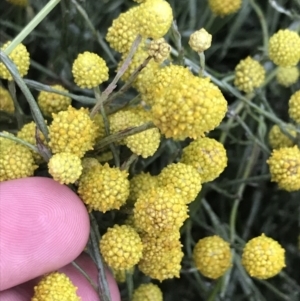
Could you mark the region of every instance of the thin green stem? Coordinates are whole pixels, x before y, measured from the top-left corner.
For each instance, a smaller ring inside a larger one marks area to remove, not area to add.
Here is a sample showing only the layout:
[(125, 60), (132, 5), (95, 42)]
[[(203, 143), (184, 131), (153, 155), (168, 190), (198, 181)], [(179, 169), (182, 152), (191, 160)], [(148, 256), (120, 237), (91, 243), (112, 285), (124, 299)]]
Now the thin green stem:
[(18, 129), (21, 129), (24, 124), (24, 114), (22, 109), (19, 104), (17, 100), (15, 82), (13, 81), (9, 81), (8, 84), (9, 91), (13, 100), (14, 103), (16, 120), (17, 120)]
[(204, 77), (205, 65), (205, 57), (204, 52), (200, 52), (202, 53), (198, 53), (200, 60), (200, 64), (199, 75), (200, 77)]
[(97, 101), (95, 105), (92, 109), (90, 115), (92, 117), (96, 115), (96, 114), (99, 110), (101, 106), (105, 103), (109, 96), (117, 86), (117, 83), (122, 76), (126, 71), (132, 59), (132, 58), (136, 51), (142, 39), (143, 38), (139, 35), (138, 35), (132, 45), (128, 55), (124, 62), (118, 71), (115, 77), (111, 83), (109, 85), (103, 92), (101, 96)]
[(250, 3), (252, 7), (256, 13), (260, 22), (262, 30), (263, 37), (264, 53), (266, 56), (268, 53), (268, 45), (269, 37), (267, 23), (264, 15), (259, 5), (253, 0), (249, 0)]
[(113, 63), (117, 63), (109, 48), (105, 42), (103, 38), (100, 34), (98, 30), (96, 30), (94, 26), (90, 20), (88, 15), (86, 11), (84, 9), (76, 0), (72, 0), (72, 2), (75, 6), (78, 11), (84, 19), (86, 23), (92, 32), (96, 39), (98, 43), (106, 53), (109, 57), (110, 59)]
[(76, 262), (77, 261), (72, 261), (72, 263), (71, 264), (86, 278), (96, 292), (98, 291), (98, 287), (97, 286), (93, 280), (91, 278)]
[[(232, 209), (230, 215), (230, 243), (233, 244), (235, 240), (236, 234), (236, 222), (238, 209), (244, 190), (246, 186), (246, 183), (242, 183), (239, 187), (239, 188), (237, 192), (237, 197), (234, 201)], [(251, 155), (245, 167), (242, 179), (247, 179), (250, 175), (252, 171), (253, 166), (254, 166), (257, 159), (258, 154), (260, 150), (258, 146), (258, 144), (254, 143), (254, 145), (252, 149)]]
[(60, 1), (61, 0), (50, 0), (38, 14), (29, 22), (27, 26), (25, 26), (21, 32), (16, 36), (6, 49), (4, 50), (5, 54), (9, 55), (17, 45), (21, 43), (35, 28), (55, 7)]
[(152, 122), (148, 122), (144, 124), (143, 124), (140, 126), (132, 128), (128, 128), (124, 130), (111, 135), (104, 138), (94, 147), (95, 152), (99, 151), (104, 148), (111, 143), (122, 140), (123, 139), (127, 137), (144, 131), (148, 129), (154, 128), (155, 126)]
[(31, 150), (37, 153), (39, 153), (38, 148), (35, 146), (15, 136), (4, 132), (0, 132), (0, 137), (6, 138), (23, 145), (30, 149)]
[[(99, 87), (100, 86), (98, 86), (94, 88), (94, 92), (96, 100), (99, 105), (100, 109), (100, 113), (103, 119), (106, 137), (110, 135), (110, 129), (109, 120), (107, 117), (103, 104), (103, 102), (101, 102), (101, 93)], [(113, 142), (109, 144), (109, 146), (112, 152), (114, 159), (116, 168), (120, 166), (120, 161), (119, 157), (118, 152)]]
[(96, 260), (96, 264), (98, 269), (98, 280), (99, 284), (98, 291), (100, 299), (100, 300), (107, 301), (111, 301), (110, 291), (109, 288), (106, 276), (105, 269), (103, 262), (102, 256), (101, 256), (99, 248), (99, 235), (97, 222), (91, 212), (90, 217), (91, 225), (90, 238), (93, 250), (94, 256)]

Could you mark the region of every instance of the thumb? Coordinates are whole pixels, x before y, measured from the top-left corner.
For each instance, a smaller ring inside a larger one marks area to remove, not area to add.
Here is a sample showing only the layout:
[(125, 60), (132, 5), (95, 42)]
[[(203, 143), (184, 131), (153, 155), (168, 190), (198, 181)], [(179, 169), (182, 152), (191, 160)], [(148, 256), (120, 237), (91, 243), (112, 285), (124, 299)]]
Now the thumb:
[(87, 243), (89, 232), (89, 218), (86, 210), (82, 202), (77, 195), (68, 188), (48, 178), (33, 177), (4, 182), (0, 183), (0, 291), (17, 285), (44, 274), (58, 269), (66, 265), (76, 258), (82, 251)]

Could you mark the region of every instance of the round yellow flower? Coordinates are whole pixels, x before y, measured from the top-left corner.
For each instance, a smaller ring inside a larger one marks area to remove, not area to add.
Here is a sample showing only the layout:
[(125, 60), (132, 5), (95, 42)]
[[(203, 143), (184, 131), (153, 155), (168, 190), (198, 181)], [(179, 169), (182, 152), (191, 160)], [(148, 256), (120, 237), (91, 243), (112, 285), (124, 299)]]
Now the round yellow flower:
[(139, 34), (141, 34), (143, 38), (147, 38), (158, 39), (164, 36), (168, 31), (171, 26), (173, 19), (173, 14), (172, 9), (169, 3), (163, 0), (148, 0), (141, 4), (138, 8), (136, 15), (135, 14)]
[(31, 300), (32, 301), (79, 301), (82, 299), (76, 294), (77, 289), (68, 277), (64, 273), (54, 272), (44, 276), (34, 288), (34, 295)]
[[(28, 72), (30, 64), (30, 59), (29, 54), (26, 47), (22, 44), (18, 44), (14, 49), (9, 55), (9, 57), (13, 62), (16, 66), (21, 77), (24, 77)], [(13, 80), (13, 77), (3, 63), (0, 62), (0, 78), (8, 80)], [(1, 50), (5, 50), (9, 45), (11, 41), (6, 42), (1, 48)]]
[(156, 232), (168, 232), (177, 230), (181, 227), (183, 223), (188, 217), (188, 208), (180, 196), (176, 193), (174, 188), (169, 185), (163, 188), (155, 188), (147, 191), (138, 198), (134, 206), (134, 217), (137, 227), (149, 233)]
[(247, 242), (244, 248), (242, 256), (242, 264), (251, 277), (254, 277), (260, 279), (267, 279), (272, 277), (278, 274), (285, 266), (285, 251), (278, 242), (262, 234), (261, 236), (254, 238)]
[(227, 109), (227, 102), (219, 88), (210, 82), (209, 78), (200, 78), (195, 76), (191, 76), (182, 80), (181, 82), (173, 81), (164, 94), (157, 98), (152, 108), (153, 118), (154, 123), (167, 138), (173, 138), (181, 140), (188, 138), (196, 139), (204, 136), (204, 134), (214, 129), (220, 124), (226, 113)]
[[(51, 116), (53, 112), (54, 113), (58, 113), (58, 112), (67, 110), (69, 106), (71, 103), (71, 98), (66, 96), (61, 95), (56, 93), (44, 91), (41, 91), (38, 96), (37, 101), (40, 108), (42, 112), (45, 116)], [(69, 91), (60, 85), (53, 85), (52, 88), (63, 92), (67, 92)]]
[(223, 145), (217, 141), (213, 139), (205, 137), (191, 142), (188, 146), (183, 149), (183, 153), (180, 162), (189, 165), (193, 166), (197, 170), (201, 177), (202, 183), (208, 182), (213, 180), (217, 178), (223, 171), (227, 165), (227, 158), (226, 151)]
[(130, 181), (130, 193), (129, 198), (128, 200), (133, 203), (134, 202), (142, 195), (149, 190), (158, 186), (158, 184), (157, 177), (150, 175), (150, 173), (145, 173), (143, 172), (139, 174), (134, 176)]
[(192, 33), (189, 40), (189, 44), (192, 49), (197, 52), (200, 53), (210, 48), (212, 40), (212, 35), (207, 32), (204, 28), (201, 28), (201, 29)]
[(298, 90), (290, 97), (289, 102), (289, 108), (288, 112), (291, 119), (292, 119), (298, 124), (300, 124), (300, 90)]
[(186, 204), (188, 204), (194, 200), (200, 191), (202, 186), (201, 185), (201, 177), (196, 169), (192, 166), (181, 163), (176, 163), (178, 164), (173, 163), (164, 168), (161, 172), (157, 177), (157, 180), (160, 186), (163, 187), (168, 185), (172, 185), (179, 196), (183, 199)]
[(240, 8), (242, 3), (242, 0), (209, 0), (208, 3), (210, 8), (215, 15), (223, 17), (237, 12)]
[(53, 120), (49, 128), (49, 136), (50, 140), (49, 145), (53, 153), (67, 152), (72, 153), (76, 155), (81, 158), (88, 150), (92, 150), (94, 145), (97, 134), (97, 127), (94, 123), (89, 116), (88, 110), (83, 108), (78, 109), (78, 110), (70, 106), (69, 105), (68, 110), (53, 114)]
[(193, 257), (195, 264), (197, 268), (204, 276), (212, 279), (216, 279), (224, 275), (226, 271), (230, 268), (231, 264), (231, 253), (229, 244), (220, 237), (215, 235), (215, 236), (206, 237), (198, 241), (194, 248), (193, 253)]
[(112, 228), (108, 228), (107, 232), (103, 235), (100, 241), (99, 245), (101, 253), (105, 261), (111, 268), (116, 269), (129, 269), (139, 262), (142, 256), (142, 252), (143, 248), (142, 242), (138, 234), (132, 227), (125, 225), (120, 226), (116, 225)]
[[(156, 70), (152, 76), (149, 76), (148, 81), (144, 84), (142, 89), (139, 87), (140, 92), (143, 100), (149, 105), (153, 106), (158, 98), (163, 97), (168, 91), (170, 85), (174, 83), (175, 86), (177, 82), (179, 83), (183, 81), (187, 81), (191, 79), (193, 75), (192, 74), (189, 69), (182, 66), (174, 65), (170, 65)], [(173, 82), (176, 81), (176, 83)]]
[[(278, 125), (273, 125), (271, 129), (270, 130), (268, 137), (269, 141), (269, 143), (272, 149), (278, 149), (284, 147), (290, 147), (294, 146), (295, 143), (287, 136), (282, 132)], [(291, 125), (293, 124), (289, 124), (289, 125), (286, 129), (290, 135), (296, 138), (296, 133), (295, 128)]]
[(10, 94), (9, 91), (4, 88), (0, 86), (0, 111), (5, 111), (9, 113), (14, 113), (15, 108), (14, 105), (13, 99), (12, 99)]
[(96, 54), (87, 51), (83, 53), (80, 53), (73, 63), (72, 69), (72, 73), (74, 77), (74, 80), (77, 85), (82, 88), (88, 88), (90, 89), (95, 87), (108, 80), (108, 68), (105, 61), (99, 56)]
[(32, 176), (33, 176), (35, 170), (38, 166), (34, 164), (34, 160), (31, 151), (26, 147), (7, 138), (0, 137), (0, 182), (10, 180)]
[(300, 38), (297, 32), (292, 31), (288, 29), (280, 30), (271, 36), (269, 42), (269, 56), (272, 61), (277, 65), (283, 67), (287, 67), (296, 66), (300, 59)]
[(271, 175), (271, 181), (278, 183), (279, 188), (289, 191), (296, 191), (300, 189), (300, 151), (298, 147), (294, 146), (295, 147), (284, 147), (277, 150), (273, 150), (271, 155), (267, 162), (269, 166)]
[(254, 91), (254, 89), (259, 88), (263, 83), (265, 79), (265, 69), (261, 66), (259, 62), (255, 60), (250, 57), (248, 57), (245, 59), (240, 61), (238, 65), (236, 66), (235, 71), (235, 76), (234, 85), (240, 90), (246, 93), (249, 93)]
[(175, 277), (179, 278), (181, 267), (181, 261), (183, 257), (182, 246), (179, 239), (180, 235), (178, 230), (176, 231), (172, 231), (166, 234), (164, 233), (157, 235), (150, 234), (146, 234), (142, 235), (142, 242), (144, 247), (143, 252), (142, 258), (138, 265), (139, 269), (146, 275), (152, 278), (157, 280), (162, 281), (166, 279), (171, 279)]
[(148, 283), (146, 284), (141, 284), (138, 288), (134, 290), (132, 298), (132, 301), (163, 301), (163, 296), (162, 292), (158, 286), (152, 283)]
[(297, 66), (293, 66), (291, 67), (278, 67), (278, 70), (276, 75), (276, 79), (279, 84), (285, 87), (289, 87), (295, 83), (296, 83), (299, 77), (299, 70)]
[(104, 165), (94, 166), (89, 170), (82, 175), (79, 182), (78, 192), (83, 201), (88, 207), (89, 210), (97, 210), (103, 212), (114, 209), (119, 209), (123, 205), (124, 205), (129, 195), (129, 186), (128, 173), (117, 168), (111, 168), (107, 163)]
[(52, 156), (48, 163), (49, 172), (53, 177), (54, 180), (57, 181), (62, 184), (68, 184), (73, 183), (77, 180), (78, 180), (82, 172), (82, 168), (81, 161), (79, 157), (75, 155), (70, 153), (62, 152), (63, 153), (58, 153)]
[(138, 7), (134, 7), (125, 12), (120, 14), (119, 17), (114, 20), (113, 21), (112, 25), (108, 28), (108, 32), (106, 36), (106, 40), (107, 40), (111, 48), (121, 53), (128, 53), (132, 45), (138, 34), (138, 28), (135, 16), (138, 10)]

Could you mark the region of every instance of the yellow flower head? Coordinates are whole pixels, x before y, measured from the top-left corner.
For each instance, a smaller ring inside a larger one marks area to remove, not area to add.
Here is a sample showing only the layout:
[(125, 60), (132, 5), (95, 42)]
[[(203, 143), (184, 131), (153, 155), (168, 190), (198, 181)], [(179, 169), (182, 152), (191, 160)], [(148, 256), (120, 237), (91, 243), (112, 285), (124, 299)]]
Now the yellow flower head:
[(48, 164), (49, 172), (53, 177), (54, 180), (57, 181), (62, 184), (68, 184), (73, 183), (77, 180), (78, 180), (82, 172), (82, 168), (81, 161), (79, 157), (71, 153), (61, 152), (63, 153), (58, 153), (52, 156)]
[[(127, 137), (120, 141), (121, 144), (125, 144), (132, 152), (145, 158), (153, 155), (159, 147), (161, 135), (157, 128), (152, 128), (136, 134)], [(121, 110), (111, 116), (110, 119), (111, 132), (113, 133), (121, 131), (131, 127), (136, 127), (141, 125), (145, 122), (145, 114), (139, 113), (133, 110)]]
[[(191, 79), (193, 75), (190, 70), (182, 66), (175, 65), (171, 65), (159, 69), (155, 71), (153, 75), (149, 78), (147, 84), (144, 85), (143, 89), (139, 89), (143, 100), (149, 105), (154, 105), (157, 99), (163, 97), (169, 90), (169, 86), (174, 83), (174, 85), (183, 81), (187, 81)], [(173, 82), (176, 81), (176, 83)]]
[(204, 134), (216, 128), (220, 123), (224, 117), (227, 110), (227, 102), (219, 88), (215, 85), (207, 78), (203, 79), (195, 76), (191, 76), (180, 82), (174, 80), (163, 95), (157, 98), (152, 108), (153, 118), (154, 123), (167, 138), (184, 139), (188, 137), (195, 139), (205, 136)]
[(21, 144), (15, 142), (11, 140), (6, 138), (0, 137), (0, 182), (10, 180), (32, 176), (33, 176), (35, 170), (38, 166), (34, 164), (34, 160), (30, 149)]
[(263, 83), (265, 79), (265, 69), (261, 66), (259, 62), (255, 60), (248, 56), (246, 59), (240, 61), (238, 65), (236, 66), (235, 71), (235, 76), (234, 85), (240, 90), (246, 93), (249, 93), (254, 91), (254, 89), (259, 88)]
[(231, 253), (229, 244), (220, 237), (215, 235), (215, 236), (206, 237), (198, 241), (194, 248), (193, 253), (193, 257), (195, 264), (197, 268), (204, 276), (212, 279), (216, 279), (224, 275), (226, 271), (230, 268), (231, 264)]
[(168, 31), (171, 26), (173, 19), (173, 14), (172, 9), (168, 2), (163, 0), (148, 0), (139, 6), (135, 15), (139, 34), (141, 34), (143, 38), (147, 38), (158, 39), (163, 37)]
[(201, 29), (192, 33), (189, 40), (189, 44), (192, 49), (197, 52), (200, 53), (210, 48), (212, 40), (212, 35), (207, 32), (204, 28), (201, 28)]
[(82, 88), (88, 88), (90, 89), (95, 87), (108, 80), (108, 68), (105, 61), (99, 56), (96, 54), (87, 51), (83, 53), (80, 53), (73, 63), (72, 69), (72, 73), (74, 77), (74, 80), (77, 85)]
[[(53, 112), (54, 113), (58, 113), (58, 112), (67, 110), (69, 106), (71, 103), (71, 98), (66, 96), (61, 95), (56, 93), (44, 91), (41, 91), (38, 96), (37, 101), (40, 108), (42, 112), (45, 116), (51, 116)], [(67, 92), (69, 91), (60, 85), (53, 85), (52, 88), (63, 92)]]
[[(9, 57), (13, 62), (16, 66), (21, 77), (24, 77), (28, 72), (30, 64), (30, 59), (29, 54), (26, 48), (23, 44), (18, 44), (14, 49), (9, 55)], [(10, 80), (14, 79), (8, 70), (3, 63), (0, 63), (0, 78), (8, 80), (12, 81)], [(11, 41), (6, 42), (1, 48), (1, 50), (5, 50), (9, 45)]]
[(183, 199), (186, 204), (188, 204), (194, 200), (200, 191), (202, 186), (201, 185), (201, 177), (196, 169), (192, 166), (181, 163), (176, 163), (178, 164), (173, 163), (164, 168), (158, 176), (157, 179), (160, 186), (163, 187), (169, 184), (174, 187), (177, 194)]
[(299, 77), (299, 70), (297, 66), (293, 66), (291, 67), (278, 67), (278, 70), (276, 75), (276, 79), (279, 84), (285, 87), (289, 87), (295, 83), (296, 83)]
[(163, 301), (163, 296), (162, 292), (158, 286), (152, 283), (148, 283), (146, 284), (141, 284), (138, 288), (134, 290), (132, 298), (132, 301)]
[(271, 175), (271, 181), (278, 183), (279, 188), (289, 191), (296, 191), (300, 189), (300, 152), (299, 147), (296, 146), (292, 147), (284, 147), (277, 150), (273, 150), (271, 155), (267, 162), (269, 166)]
[(9, 113), (14, 113), (15, 108), (14, 105), (13, 99), (12, 99), (10, 94), (9, 91), (4, 88), (0, 86), (0, 111), (5, 111)]
[[(282, 132), (278, 125), (273, 125), (271, 129), (270, 130), (268, 137), (269, 141), (269, 143), (272, 149), (278, 149), (284, 147), (290, 147), (294, 146), (295, 143), (287, 136)], [(295, 129), (292, 124), (289, 124), (289, 125), (286, 129), (290, 135), (296, 138), (296, 133)]]
[(254, 277), (260, 279), (267, 279), (272, 277), (278, 274), (285, 266), (285, 251), (278, 242), (262, 234), (261, 236), (254, 238), (247, 242), (244, 248), (242, 256), (242, 264), (251, 277)]
[(83, 174), (79, 181), (78, 192), (84, 203), (88, 206), (89, 210), (95, 210), (103, 212), (114, 209), (119, 209), (123, 205), (124, 205), (129, 195), (129, 186), (128, 173), (117, 168), (111, 168), (107, 163), (104, 165), (95, 166)]
[(219, 176), (223, 171), (227, 165), (227, 158), (226, 151), (223, 145), (217, 141), (213, 139), (205, 137), (191, 142), (188, 146), (183, 149), (183, 154), (180, 162), (189, 165), (193, 166), (197, 170), (201, 177), (202, 183), (208, 182), (213, 180)]
[(290, 97), (289, 102), (289, 108), (288, 112), (291, 119), (292, 119), (298, 124), (300, 124), (300, 90), (298, 90)]
[(83, 157), (86, 151), (92, 150), (94, 145), (97, 133), (97, 127), (94, 122), (90, 119), (88, 110), (83, 108), (78, 109), (78, 110), (70, 106), (69, 105), (68, 110), (53, 114), (53, 120), (49, 128), (49, 136), (50, 140), (49, 145), (53, 153), (66, 152), (73, 153), (79, 157)]
[(300, 38), (297, 32), (292, 31), (288, 29), (280, 30), (271, 36), (269, 42), (269, 58), (277, 65), (283, 67), (289, 67), (297, 65), (300, 59)]
[(209, 0), (208, 3), (210, 8), (215, 15), (223, 17), (237, 12), (240, 8), (242, 3), (242, 0)]
[[(40, 130), (38, 130), (38, 137), (36, 133), (37, 126), (35, 122), (31, 122), (26, 124), (25, 124), (17, 134), (17, 137), (35, 146), (37, 146), (37, 139), (41, 139), (40, 140), (42, 144), (47, 145), (47, 142), (44, 136)], [(44, 161), (40, 154), (31, 150), (30, 150), (36, 163), (39, 164)]]
[(179, 239), (180, 235), (178, 231), (172, 231), (166, 234), (163, 233), (157, 236), (150, 234), (142, 235), (142, 242), (144, 247), (143, 252), (142, 258), (138, 265), (139, 269), (146, 275), (152, 278), (157, 280), (162, 281), (166, 279), (170, 279), (175, 277), (179, 278), (179, 274), (181, 269), (181, 261), (183, 257), (182, 246)]
[(128, 53), (134, 41), (138, 34), (138, 28), (135, 16), (138, 10), (138, 7), (134, 7), (125, 12), (126, 13), (121, 13), (117, 19), (113, 20), (112, 26), (108, 28), (108, 32), (106, 36), (106, 39), (110, 45), (110, 47), (119, 52), (124, 54)]
[(170, 45), (166, 42), (164, 38), (159, 38), (161, 39), (153, 40), (151, 41), (149, 47), (148, 51), (148, 55), (152, 57), (156, 63), (161, 63), (166, 59), (167, 59), (170, 53), (171, 49)]
[(142, 242), (138, 234), (132, 227), (125, 225), (120, 226), (116, 225), (112, 228), (108, 228), (107, 232), (103, 235), (99, 243), (100, 251), (105, 261), (111, 268), (116, 269), (129, 269), (139, 262), (142, 256), (142, 252), (143, 248)]
[(149, 233), (156, 232), (168, 232), (172, 231), (177, 230), (181, 227), (183, 223), (188, 217), (188, 211), (187, 207), (181, 197), (175, 192), (174, 188), (169, 185), (163, 188), (155, 188), (147, 191), (138, 198), (135, 204), (134, 211), (134, 217), (137, 227)]
[(134, 176), (130, 181), (130, 190), (129, 201), (133, 203), (134, 202), (142, 195), (153, 188), (154, 188), (158, 185), (157, 178), (157, 177), (149, 175), (151, 174), (149, 173), (143, 173), (143, 172), (139, 174)]
[(52, 273), (44, 276), (34, 288), (34, 295), (30, 301), (50, 301), (48, 300), (57, 301), (81, 301), (81, 298), (76, 294), (77, 289), (71, 281), (65, 274), (57, 272)]

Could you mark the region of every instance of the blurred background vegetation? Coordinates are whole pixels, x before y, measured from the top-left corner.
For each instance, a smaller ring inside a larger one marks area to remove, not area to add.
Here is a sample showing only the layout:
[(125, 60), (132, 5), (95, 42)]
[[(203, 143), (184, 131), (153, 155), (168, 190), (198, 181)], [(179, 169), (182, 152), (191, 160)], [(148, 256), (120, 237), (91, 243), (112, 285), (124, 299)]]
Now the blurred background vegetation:
[[(264, 43), (270, 35), (282, 28), (288, 28), (300, 31), (300, 0), (259, 1), (244, 0), (242, 7), (238, 13), (222, 18), (213, 16), (205, 0), (170, 0), (178, 30), (174, 27), (165, 37), (175, 51), (182, 52), (188, 61), (184, 62), (196, 72), (199, 65), (199, 56), (189, 48), (187, 43), (191, 33), (203, 27), (214, 36), (211, 48), (205, 52), (207, 72), (222, 91), (229, 104), (228, 113), (220, 126), (208, 135), (224, 143), (228, 157), (228, 166), (218, 179), (205, 185), (197, 199), (190, 206), (190, 218), (181, 229), (184, 257), (180, 279), (167, 280), (159, 285), (163, 291), (165, 301), (228, 300), (232, 301), (249, 300), (275, 301), (280, 300), (292, 301), (300, 300), (300, 253), (297, 243), (300, 221), (300, 192), (289, 193), (278, 189), (277, 184), (271, 183), (268, 167), (266, 161), (270, 154), (267, 137), (270, 127), (279, 120), (288, 121), (287, 109), (289, 96), (300, 88), (299, 82), (288, 89), (278, 85), (274, 78), (275, 66), (268, 60)], [(106, 60), (110, 70), (110, 80), (114, 77), (120, 55), (110, 49), (105, 39), (108, 28), (119, 14), (136, 4), (130, 0), (104, 0), (100, 1), (82, 0), (75, 1), (63, 0), (23, 42), (31, 54), (31, 68), (26, 78), (46, 85), (63, 84), (71, 93), (92, 96), (91, 91), (79, 89), (73, 82), (71, 71), (72, 63), (79, 53), (87, 50), (97, 53)], [(286, 268), (277, 276), (266, 281), (251, 279), (241, 267), (240, 256), (244, 242), (262, 233), (271, 237), (279, 242), (286, 250)], [(191, 258), (192, 248), (199, 239), (216, 233), (231, 242), (235, 252), (233, 267), (230, 273), (220, 280), (212, 281), (201, 276), (194, 268)], [(232, 81), (235, 66), (248, 55), (257, 58), (264, 66), (269, 76), (267, 84), (251, 99), (252, 106), (245, 102), (243, 95), (233, 88)], [(0, 20), (0, 44), (13, 39), (48, 1), (30, 1), (30, 5), (24, 8), (14, 6), (5, 1), (1, 1)], [(186, 145), (187, 141), (181, 143), (165, 140), (155, 158), (139, 161), (137, 167), (157, 175), (163, 167), (179, 158), (182, 146)], [(105, 214), (98, 214), (97, 218), (102, 221), (101, 232), (122, 218), (122, 214), (113, 211)], [(16, 121), (1, 118), (0, 130), (16, 130)], [(18, 91), (18, 99), (26, 114), (30, 115), (30, 110), (23, 95)], [(147, 278), (137, 271), (133, 278), (135, 287)], [(132, 89), (120, 98), (117, 102), (132, 99), (137, 93)], [(127, 300), (127, 286), (123, 283), (120, 287), (124, 300)], [(263, 34), (261, 21), (265, 22), (268, 36)], [(35, 97), (39, 93), (32, 85), (31, 89)], [(236, 238), (232, 238), (233, 226), (236, 230)], [(180, 49), (178, 31), (181, 36), (182, 47)], [(80, 102), (72, 101), (75, 106), (81, 106)], [(177, 56), (173, 56), (174, 63), (178, 63)]]

